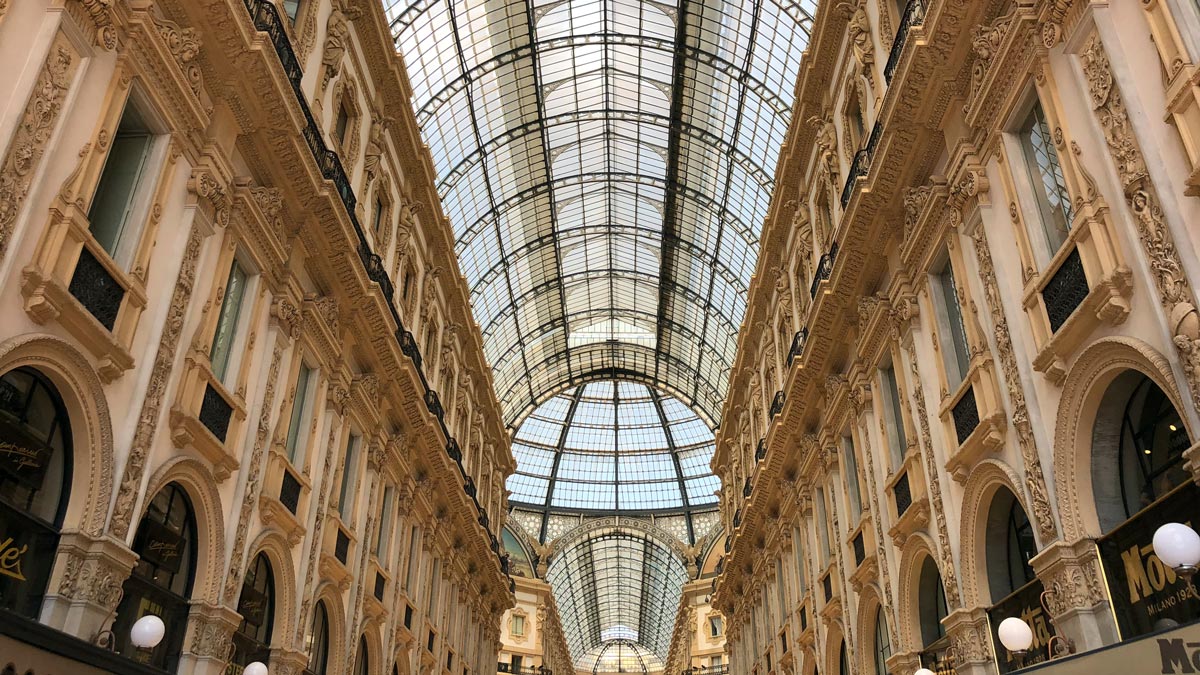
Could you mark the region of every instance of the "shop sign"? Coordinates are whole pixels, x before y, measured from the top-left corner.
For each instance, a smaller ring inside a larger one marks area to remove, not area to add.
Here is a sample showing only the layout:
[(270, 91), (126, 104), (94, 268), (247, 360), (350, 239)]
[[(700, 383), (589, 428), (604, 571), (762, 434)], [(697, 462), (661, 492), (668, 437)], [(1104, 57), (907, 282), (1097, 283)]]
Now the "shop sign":
[(57, 548), (58, 536), (55, 532), (4, 503), (0, 502), (0, 606), (28, 617), (37, 616)]
[(139, 551), (143, 559), (155, 565), (172, 573), (179, 572), (183, 555), (184, 542), (182, 536), (171, 528), (161, 523), (147, 519), (142, 523), (142, 545)]
[[(1041, 595), (1044, 589), (1041, 581), (1035, 578), (987, 610), (993, 648), (1000, 674), (1007, 673), (1045, 661), (1048, 657), (1048, 645), (1055, 632), (1049, 616), (1041, 604)], [(1000, 623), (1008, 617), (1018, 617), (1031, 627), (1033, 634), (1033, 642), (1026, 654), (1019, 658), (1002, 645), (999, 639), (998, 631)]]
[(1127, 639), (1191, 621), (1200, 615), (1200, 598), (1192, 588), (1170, 568), (1163, 564), (1153, 553), (1152, 538), (1158, 527), (1168, 522), (1180, 522), (1194, 527), (1200, 524), (1200, 486), (1189, 482), (1133, 517), (1098, 542), (1100, 554), (1109, 588), (1113, 609), (1122, 638)]
[(1156, 675), (1192, 675), (1200, 673), (1200, 623), (1194, 623), (1142, 638), (1047, 663), (1030, 670), (1037, 675), (1097, 675), (1101, 674)]
[(36, 489), (41, 487), (45, 475), (52, 456), (52, 449), (45, 444), (26, 433), (19, 427), (0, 420), (0, 471), (25, 487)]
[(238, 608), (238, 612), (247, 624), (257, 627), (261, 626), (265, 620), (267, 607), (267, 596), (253, 588), (249, 586), (243, 586)]

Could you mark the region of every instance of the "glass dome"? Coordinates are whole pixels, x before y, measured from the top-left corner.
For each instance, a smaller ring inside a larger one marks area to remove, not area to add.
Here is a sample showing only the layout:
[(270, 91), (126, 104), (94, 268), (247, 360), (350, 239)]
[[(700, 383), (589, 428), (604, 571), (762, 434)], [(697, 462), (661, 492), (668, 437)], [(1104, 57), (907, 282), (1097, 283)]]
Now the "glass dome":
[(714, 451), (714, 435), (707, 425), (683, 403), (644, 384), (610, 379), (572, 387), (540, 405), (517, 430), (512, 446), (518, 469), (507, 481), (512, 503), (548, 511), (572, 511), (636, 513), (709, 510), (716, 504), (719, 479), (710, 473), (709, 465)]

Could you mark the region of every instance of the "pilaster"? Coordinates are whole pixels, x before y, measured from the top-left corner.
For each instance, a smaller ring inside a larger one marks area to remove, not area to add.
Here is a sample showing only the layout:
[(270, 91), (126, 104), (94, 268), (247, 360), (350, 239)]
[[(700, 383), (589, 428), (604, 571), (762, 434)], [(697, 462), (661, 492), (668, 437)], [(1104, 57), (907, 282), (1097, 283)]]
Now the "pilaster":
[(1087, 651), (1117, 642), (1119, 637), (1106, 591), (1103, 586), (1103, 577), (1095, 539), (1082, 538), (1072, 543), (1056, 542), (1048, 546), (1031, 560), (1031, 565), (1046, 590), (1045, 603), (1055, 623), (1057, 633), (1074, 640), (1077, 651)]
[(45, 624), (90, 642), (110, 624), (122, 595), (122, 587), (139, 557), (120, 540), (112, 536), (94, 537), (79, 531), (67, 531), (61, 537), (48, 589), (54, 589), (48, 592), (43, 603), (41, 620)]
[(961, 608), (950, 613), (943, 622), (951, 642), (951, 651), (954, 658), (955, 672), (959, 675), (992, 675), (995, 671), (992, 654), (988, 644), (990, 637), (987, 619), (986, 609), (982, 607)]
[(184, 652), (181, 657), (178, 672), (186, 672), (198, 675), (219, 675), (224, 672), (231, 653), (231, 637), (243, 618), (238, 613), (226, 606), (203, 603), (193, 603), (189, 615), (189, 626)]

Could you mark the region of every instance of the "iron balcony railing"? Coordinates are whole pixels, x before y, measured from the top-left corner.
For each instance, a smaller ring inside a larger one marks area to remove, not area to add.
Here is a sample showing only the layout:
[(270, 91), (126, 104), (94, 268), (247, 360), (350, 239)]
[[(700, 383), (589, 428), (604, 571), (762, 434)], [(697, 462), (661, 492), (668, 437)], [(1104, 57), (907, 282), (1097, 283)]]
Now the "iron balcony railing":
[(881, 129), (878, 119), (873, 126), (865, 146), (855, 153), (849, 172), (840, 197), (840, 202), (842, 209), (846, 208), (853, 194), (857, 180), (867, 175), (881, 134)]
[[(413, 361), (425, 392), (425, 400), (447, 440), (446, 452), (458, 446), (445, 423), (443, 410), (423, 370), (420, 352), (412, 333), (406, 329), (394, 303), (394, 285), (390, 279), (379, 255), (375, 254), (356, 215), (357, 198), (350, 180), (337, 152), (329, 148), (309, 106), (301, 84), (303, 72), (276, 5), (269, 0), (243, 0), (255, 28), (268, 36), (291, 87), (304, 120), (302, 134), (324, 179), (331, 181), (354, 229), (358, 243), (356, 250), (367, 277), (379, 285), (387, 300), (386, 305), (397, 327), (395, 336), (402, 352)], [(494, 554), (500, 556), (499, 539), (489, 530), (490, 547)], [(464, 481), (469, 477), (460, 455), (454, 460)], [(481, 522), (488, 522), (485, 511), (476, 496), (468, 494), (483, 517)]]
[(885, 80), (890, 84), (896, 70), (905, 45), (907, 41), (910, 29), (914, 26), (923, 24), (926, 12), (925, 0), (909, 0), (906, 6), (905, 11), (898, 29), (884, 69)]
[(510, 663), (502, 662), (498, 662), (497, 667), (497, 672), (509, 673), (516, 675), (553, 675), (553, 671), (542, 666), (531, 667), (519, 666), (514, 666)]
[[(822, 255), (820, 259), (810, 286), (810, 298), (815, 300), (816, 293), (819, 286), (822, 281), (829, 279), (838, 251), (838, 244), (836, 241), (832, 243), (828, 252)], [(807, 337), (807, 331), (805, 331), (805, 337)]]

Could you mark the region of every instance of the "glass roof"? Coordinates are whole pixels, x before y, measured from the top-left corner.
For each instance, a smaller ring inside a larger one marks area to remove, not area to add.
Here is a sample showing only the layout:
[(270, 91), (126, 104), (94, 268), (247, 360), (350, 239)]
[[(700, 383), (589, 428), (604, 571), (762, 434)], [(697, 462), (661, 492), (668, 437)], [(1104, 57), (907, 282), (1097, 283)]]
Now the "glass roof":
[(518, 470), (508, 480), (510, 502), (549, 511), (580, 510), (610, 512), (631, 512), (712, 510), (717, 502), (718, 478), (710, 473), (709, 463), (714, 452), (714, 435), (707, 425), (682, 402), (640, 383), (608, 380), (589, 383), (568, 389), (542, 404), (525, 420), (515, 435), (512, 447)]
[(688, 575), (682, 561), (666, 545), (633, 529), (611, 527), (592, 531), (572, 542), (551, 559), (547, 574), (559, 611), (566, 640), (578, 670), (592, 670), (600, 659), (599, 670), (608, 670), (605, 664), (620, 653), (607, 654), (605, 647), (617, 641), (642, 647), (628, 655), (638, 657), (650, 670), (661, 670), (667, 658), (680, 596)]
[(766, 216), (778, 153), (788, 127), (801, 54), (806, 45), (817, 0), (756, 0), (751, 2), (602, 0), (382, 0), (408, 69), (416, 115), (431, 151), (444, 209), (456, 234), (456, 247), (507, 422), (513, 426), (555, 391), (613, 372), (629, 372), (692, 405), (711, 426), (718, 423), (756, 257), (761, 223)]

